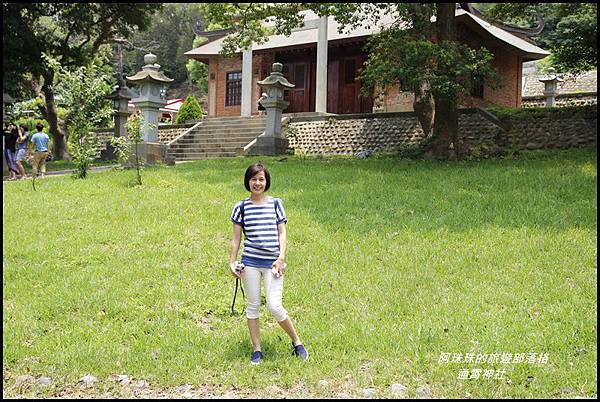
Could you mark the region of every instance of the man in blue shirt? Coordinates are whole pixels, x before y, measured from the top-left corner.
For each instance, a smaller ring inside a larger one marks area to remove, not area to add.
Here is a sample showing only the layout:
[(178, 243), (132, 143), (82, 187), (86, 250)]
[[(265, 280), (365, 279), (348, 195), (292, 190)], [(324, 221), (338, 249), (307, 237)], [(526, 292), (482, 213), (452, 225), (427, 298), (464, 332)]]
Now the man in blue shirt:
[(40, 122), (36, 126), (37, 132), (32, 136), (31, 140), (34, 145), (34, 156), (32, 166), (32, 176), (37, 178), (37, 172), (39, 167), (42, 179), (45, 175), (46, 167), (46, 158), (48, 154), (48, 148), (49, 136), (43, 132), (43, 126)]

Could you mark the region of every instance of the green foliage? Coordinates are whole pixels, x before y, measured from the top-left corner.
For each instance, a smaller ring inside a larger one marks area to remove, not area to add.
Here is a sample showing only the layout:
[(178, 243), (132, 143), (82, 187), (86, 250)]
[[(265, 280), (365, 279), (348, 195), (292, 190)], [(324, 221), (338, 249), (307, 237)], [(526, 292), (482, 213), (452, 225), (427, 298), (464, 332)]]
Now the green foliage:
[(162, 71), (170, 78), (175, 79), (171, 86), (180, 86), (188, 80), (188, 70), (186, 66), (189, 62), (184, 53), (192, 49), (194, 34), (205, 29), (205, 24), (201, 4), (197, 3), (163, 3), (162, 8), (153, 15), (147, 29), (133, 32), (129, 40), (134, 46), (128, 47), (124, 55), (124, 70), (132, 73), (139, 70), (142, 64), (143, 56), (150, 51), (157, 56)]
[(95, 57), (101, 46), (114, 40), (115, 37), (128, 37), (137, 28), (141, 29), (147, 26), (150, 20), (150, 15), (160, 8), (162, 4), (132, 3), (77, 3), (3, 3), (3, 30), (4, 34), (3, 57), (3, 83), (7, 92), (24, 92), (31, 79), (37, 80), (41, 76), (48, 78), (49, 66), (41, 54), (45, 54), (58, 58), (63, 66), (82, 66), (91, 58)]
[(189, 120), (199, 120), (203, 118), (202, 111), (200, 105), (196, 99), (193, 95), (188, 95), (179, 110), (176, 120), (176, 124), (182, 124)]
[(577, 118), (586, 119), (597, 119), (597, 106), (593, 105), (589, 105), (585, 106), (558, 107), (546, 108), (517, 108), (495, 107), (486, 109), (500, 119), (521, 118), (534, 118), (547, 117), (561, 119)]
[[(191, 82), (198, 87), (200, 92), (200, 96), (208, 93), (208, 65), (193, 59), (189, 59), (186, 64), (186, 68), (188, 72), (188, 76)], [(192, 47), (194, 48), (198, 47), (208, 40), (204, 37), (195, 37)]]
[(507, 23), (527, 27), (536, 24), (536, 15), (540, 15), (545, 22), (544, 28), (540, 35), (532, 37), (541, 47), (552, 51), (553, 67), (560, 72), (578, 73), (584, 71), (592, 70), (597, 68), (597, 3), (494, 3), (484, 11), (491, 18)]
[(15, 120), (15, 124), (19, 125), (24, 124), (28, 127), (30, 134), (31, 135), (36, 132), (37, 132), (36, 125), (40, 123), (44, 126), (43, 131), (47, 133), (49, 132), (49, 126), (47, 121), (42, 119), (24, 117), (18, 118), (20, 119)]
[[(137, 185), (142, 186), (141, 171), (144, 161), (139, 158), (139, 145), (143, 139), (143, 129), (145, 126), (144, 118), (140, 111), (137, 112), (129, 116), (125, 126), (127, 133), (129, 145), (125, 140), (115, 140), (110, 142), (119, 149), (115, 150), (120, 159), (130, 158), (132, 152), (135, 148), (135, 166), (137, 174)], [(155, 125), (147, 124), (147, 128), (151, 128)]]
[[(90, 167), (91, 167), (96, 155), (96, 148), (98, 144), (98, 141), (94, 134), (88, 131), (88, 133), (84, 135), (82, 130), (77, 130), (71, 126), (70, 131), (69, 143), (72, 161), (75, 165), (75, 168), (73, 174), (75, 178), (84, 179), (86, 178)], [(83, 129), (89, 129), (92, 127), (84, 126)]]
[(67, 109), (65, 118), (69, 131), (69, 140), (70, 152), (76, 167), (74, 174), (77, 178), (85, 179), (95, 157), (98, 141), (91, 129), (109, 121), (113, 113), (111, 102), (105, 97), (112, 91), (109, 83), (110, 77), (103, 71), (99, 62), (92, 62), (84, 66), (69, 69), (62, 66), (56, 59), (44, 54), (43, 57), (47, 63), (53, 70), (58, 82), (55, 91), (60, 96), (62, 105)]
[[(233, 55), (242, 49), (249, 49), (253, 43), (258, 44), (265, 43), (269, 35), (275, 33), (289, 35), (292, 28), (301, 25), (302, 21), (297, 13), (303, 6), (299, 3), (210, 3), (205, 6), (207, 20), (214, 24), (232, 28), (232, 32), (224, 39), (221, 53), (227, 55)], [(275, 27), (271, 28), (264, 25), (263, 21), (270, 17), (276, 17)]]

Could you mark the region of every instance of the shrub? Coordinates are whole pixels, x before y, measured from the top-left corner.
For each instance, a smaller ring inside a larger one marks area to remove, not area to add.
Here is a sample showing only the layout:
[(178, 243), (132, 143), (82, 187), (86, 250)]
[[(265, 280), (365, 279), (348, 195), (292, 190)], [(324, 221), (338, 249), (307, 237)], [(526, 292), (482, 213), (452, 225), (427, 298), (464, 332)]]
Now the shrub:
[(28, 127), (28, 130), (30, 134), (30, 136), (37, 132), (36, 126), (39, 122), (40, 123), (44, 126), (43, 131), (48, 134), (50, 134), (48, 122), (46, 120), (28, 117), (22, 117), (15, 121), (15, 124), (19, 125), (24, 124)]
[(500, 119), (521, 118), (533, 118), (546, 117), (563, 119), (568, 118), (597, 119), (597, 105), (587, 105), (585, 106), (553, 107), (551, 108), (517, 108), (495, 107), (486, 109)]
[(203, 118), (202, 111), (200, 105), (196, 99), (193, 95), (188, 95), (179, 110), (179, 111), (175, 124), (182, 124), (186, 122), (186, 120), (199, 120)]

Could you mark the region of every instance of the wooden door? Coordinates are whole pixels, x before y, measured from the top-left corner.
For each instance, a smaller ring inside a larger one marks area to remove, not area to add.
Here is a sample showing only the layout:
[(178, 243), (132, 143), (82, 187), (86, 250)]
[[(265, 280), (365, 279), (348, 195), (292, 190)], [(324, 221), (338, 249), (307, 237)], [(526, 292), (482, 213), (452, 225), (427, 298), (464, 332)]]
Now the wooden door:
[(360, 88), (360, 83), (356, 80), (357, 74), (357, 57), (351, 57), (342, 59), (341, 70), (340, 90), (341, 104), (341, 108), (340, 113), (344, 114), (355, 113), (359, 113), (359, 101), (358, 97)]
[(309, 81), (310, 73), (310, 63), (305, 61), (299, 61), (297, 62), (291, 62), (283, 64), (283, 74), (289, 82), (295, 85), (295, 87), (284, 92), (284, 100), (285, 100), (291, 103), (284, 111), (284, 113), (288, 113), (309, 112), (309, 107), (310, 79)]
[(359, 75), (359, 71), (365, 61), (365, 57), (361, 55), (349, 57), (343, 58), (339, 67), (340, 71), (339, 93), (340, 93), (339, 107), (340, 107), (339, 113), (343, 114), (358, 113), (368, 113), (372, 112), (373, 102), (372, 96), (364, 98), (360, 96), (361, 83), (357, 79)]
[(339, 107), (340, 83), (339, 76), (340, 64), (339, 60), (332, 60), (328, 63), (327, 78), (327, 112), (332, 113), (339, 114)]

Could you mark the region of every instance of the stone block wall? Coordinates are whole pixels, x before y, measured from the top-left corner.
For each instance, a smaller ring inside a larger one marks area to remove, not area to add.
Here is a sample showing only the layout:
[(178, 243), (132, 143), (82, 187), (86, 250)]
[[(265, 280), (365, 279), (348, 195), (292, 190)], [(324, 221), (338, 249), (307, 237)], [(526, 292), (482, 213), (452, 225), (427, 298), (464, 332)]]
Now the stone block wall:
[(290, 147), (308, 154), (351, 155), (362, 150), (371, 150), (381, 152), (393, 152), (405, 148), (416, 147), (424, 138), (424, 134), (414, 113), (376, 113), (365, 115), (338, 115), (334, 117), (300, 118), (293, 118), (286, 132), (295, 131), (299, 134), (288, 136)]
[[(579, 94), (570, 94), (558, 95), (556, 98), (556, 106), (559, 107), (582, 106), (591, 105), (597, 105), (597, 93), (583, 93)], [(546, 101), (544, 96), (529, 96), (527, 97), (523, 97), (521, 106), (529, 108), (540, 107), (545, 107)]]
[(504, 143), (504, 148), (523, 149), (558, 149), (592, 147), (596, 147), (597, 143), (597, 119), (569, 118), (558, 118), (547, 116), (545, 117), (517, 118), (511, 118), (503, 121), (508, 124), (509, 129), (501, 132), (501, 136), (500, 140)]
[[(165, 145), (195, 125), (195, 123), (187, 123), (189, 124), (171, 125), (158, 126), (158, 143)], [(97, 159), (101, 157), (101, 152), (107, 150), (108, 145), (114, 135), (114, 128), (97, 128), (92, 130), (92, 133), (98, 138), (98, 144), (96, 148), (96, 157)]]
[(189, 124), (171, 125), (159, 126), (158, 131), (158, 143), (166, 144), (173, 140), (186, 131), (190, 128), (194, 126), (195, 123), (187, 123)]
[[(386, 153), (394, 153), (405, 150), (418, 149), (425, 138), (415, 114), (410, 112), (403, 113), (376, 113), (364, 115), (339, 115), (302, 118), (292, 118), (284, 130), (291, 148), (297, 152), (312, 155), (351, 155), (364, 150)], [(597, 146), (597, 119), (542, 117), (512, 118), (500, 121), (490, 114), (479, 109), (463, 109), (459, 117), (459, 135), (473, 147), (485, 147), (489, 149), (544, 149)]]
[(114, 135), (114, 128), (97, 128), (92, 130), (92, 133), (97, 137), (98, 141), (96, 148), (96, 159), (100, 158), (101, 152), (107, 149), (107, 145), (110, 143), (111, 139)]

